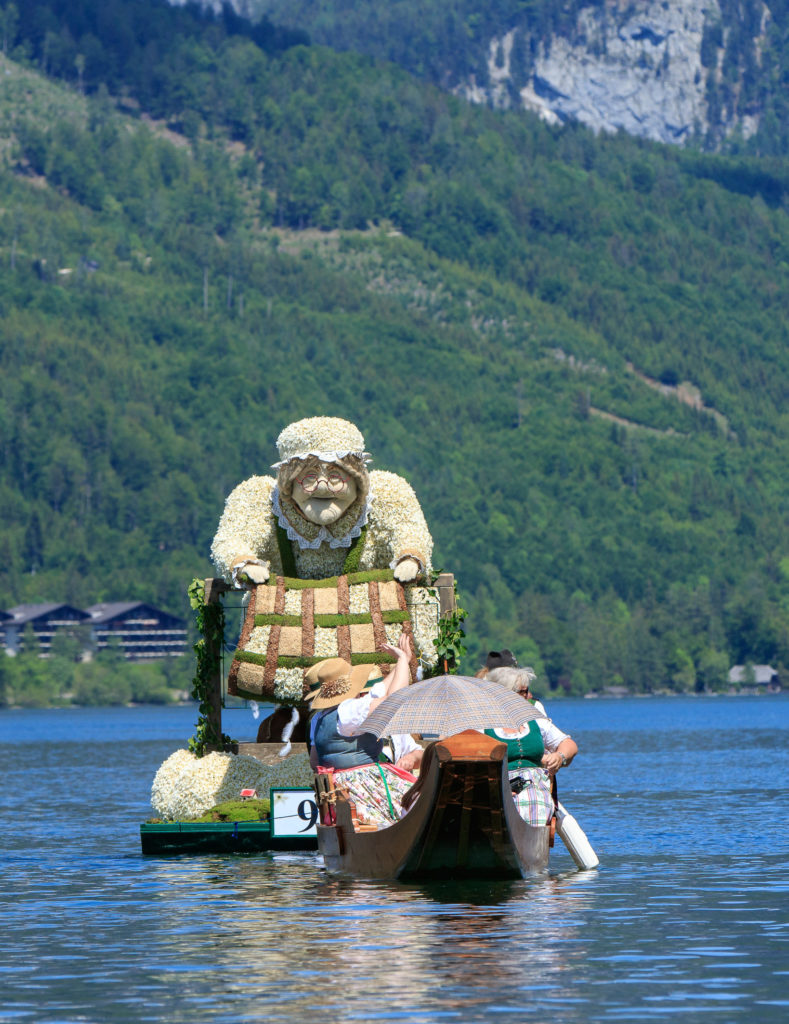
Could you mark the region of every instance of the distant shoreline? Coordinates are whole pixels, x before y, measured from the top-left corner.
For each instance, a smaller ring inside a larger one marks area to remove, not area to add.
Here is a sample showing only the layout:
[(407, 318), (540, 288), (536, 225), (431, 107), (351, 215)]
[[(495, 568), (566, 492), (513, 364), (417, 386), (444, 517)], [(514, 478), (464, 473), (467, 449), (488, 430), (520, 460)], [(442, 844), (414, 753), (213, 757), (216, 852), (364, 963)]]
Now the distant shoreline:
[[(752, 697), (760, 698), (782, 696), (789, 692), (783, 689), (770, 691), (741, 689), (722, 692), (689, 692), (661, 691), (649, 693), (595, 691), (580, 695), (570, 695), (558, 692), (552, 692), (536, 695), (537, 699), (548, 701), (559, 701), (583, 699), (588, 700), (605, 700), (671, 698), (690, 698), (694, 699)], [(12, 704), (0, 706), (0, 713), (7, 711), (46, 710), (85, 710), (97, 708), (128, 707), (155, 707), (168, 708), (198, 706), (199, 701), (188, 698), (169, 702), (139, 702), (92, 704), (62, 703), (35, 705)], [(261, 705), (260, 710), (264, 717), (277, 705)]]

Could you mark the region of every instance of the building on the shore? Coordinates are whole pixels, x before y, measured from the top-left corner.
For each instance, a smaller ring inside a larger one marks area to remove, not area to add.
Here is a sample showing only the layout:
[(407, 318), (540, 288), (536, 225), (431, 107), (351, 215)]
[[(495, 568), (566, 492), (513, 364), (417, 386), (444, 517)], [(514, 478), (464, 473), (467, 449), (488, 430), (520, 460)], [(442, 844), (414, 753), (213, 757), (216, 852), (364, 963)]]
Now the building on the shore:
[(73, 631), (89, 619), (88, 613), (68, 604), (58, 603), (40, 603), (36, 604), (23, 604), (7, 610), (7, 618), (0, 619), (0, 629), (4, 631), (6, 652), (14, 656), (21, 651), (25, 632), (28, 627), (32, 629), (39, 646), (40, 657), (49, 657), (51, 644), (56, 634), (61, 631)]
[(132, 660), (149, 660), (181, 655), (187, 648), (187, 629), (183, 620), (143, 602), (108, 602), (92, 605), (87, 609), (93, 640), (94, 650), (99, 651), (114, 643), (121, 648), (126, 658)]
[(83, 658), (90, 659), (94, 653), (114, 646), (126, 659), (135, 661), (161, 659), (183, 654), (189, 645), (185, 621), (144, 602), (109, 602), (92, 605), (86, 611), (67, 604), (47, 603), (20, 605), (0, 613), (0, 640), (8, 655), (17, 655), (23, 650), (25, 631), (31, 628), (37, 641), (40, 657), (50, 657), (52, 643), (58, 633), (64, 633), (73, 637), (81, 644)]
[(768, 665), (740, 665), (730, 668), (728, 679), (730, 684), (739, 688), (744, 691), (774, 693), (780, 692), (782, 688), (779, 675), (773, 667)]

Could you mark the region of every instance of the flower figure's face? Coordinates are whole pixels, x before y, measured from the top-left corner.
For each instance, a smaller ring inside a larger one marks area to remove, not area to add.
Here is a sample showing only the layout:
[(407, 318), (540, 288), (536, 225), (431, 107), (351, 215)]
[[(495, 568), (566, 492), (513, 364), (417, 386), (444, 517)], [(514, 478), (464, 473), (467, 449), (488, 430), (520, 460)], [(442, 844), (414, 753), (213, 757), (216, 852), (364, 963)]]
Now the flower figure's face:
[(292, 498), (306, 519), (316, 524), (327, 526), (336, 522), (353, 502), (357, 495), (357, 485), (355, 479), (335, 464), (321, 462), (316, 459), (311, 459), (305, 465), (303, 473), (294, 481), (292, 489)]

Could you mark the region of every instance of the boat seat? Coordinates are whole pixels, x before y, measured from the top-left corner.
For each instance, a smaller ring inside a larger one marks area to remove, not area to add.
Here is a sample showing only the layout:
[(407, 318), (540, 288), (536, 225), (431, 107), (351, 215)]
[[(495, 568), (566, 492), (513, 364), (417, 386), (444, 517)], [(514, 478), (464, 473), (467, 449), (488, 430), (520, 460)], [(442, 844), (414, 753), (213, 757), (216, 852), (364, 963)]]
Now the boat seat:
[(443, 763), (452, 760), (494, 762), (501, 762), (506, 759), (507, 749), (506, 743), (487, 736), (483, 733), (473, 730), (466, 730), (452, 736), (442, 739), (436, 743), (435, 753), (439, 761)]

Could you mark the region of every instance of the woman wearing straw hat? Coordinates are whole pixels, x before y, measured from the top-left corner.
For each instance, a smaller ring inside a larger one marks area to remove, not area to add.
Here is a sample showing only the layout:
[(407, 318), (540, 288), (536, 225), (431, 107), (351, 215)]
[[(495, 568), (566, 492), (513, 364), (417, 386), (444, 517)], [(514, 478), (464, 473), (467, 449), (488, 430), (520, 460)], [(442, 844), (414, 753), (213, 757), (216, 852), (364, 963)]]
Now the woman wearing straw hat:
[(410, 683), (411, 639), (403, 632), (396, 646), (384, 645), (384, 649), (398, 660), (384, 681), (370, 665), (352, 666), (342, 659), (334, 658), (320, 662), (309, 670), (305, 678), (314, 688), (307, 698), (315, 711), (310, 727), (310, 758), (313, 769), (342, 772), (342, 784), (351, 794), (360, 818), (372, 822), (393, 822), (400, 818), (400, 798), (415, 780), (409, 771), (421, 763), (422, 749), (408, 734), (392, 736), (393, 758), (386, 757), (383, 740), (361, 730), (362, 724), (371, 712), (387, 697)]

